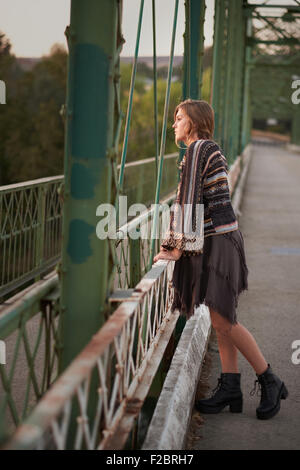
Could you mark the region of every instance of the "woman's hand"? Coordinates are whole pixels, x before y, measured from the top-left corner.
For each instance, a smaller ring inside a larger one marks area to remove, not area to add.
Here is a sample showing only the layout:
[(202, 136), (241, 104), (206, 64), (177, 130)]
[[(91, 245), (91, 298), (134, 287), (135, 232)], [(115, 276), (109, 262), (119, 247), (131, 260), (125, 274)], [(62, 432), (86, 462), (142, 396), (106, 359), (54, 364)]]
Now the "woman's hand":
[(162, 247), (161, 246), (161, 250), (154, 258), (154, 263), (161, 259), (164, 260), (171, 260), (176, 261), (181, 257), (182, 253), (182, 251), (176, 248), (172, 249), (173, 250), (168, 250)]

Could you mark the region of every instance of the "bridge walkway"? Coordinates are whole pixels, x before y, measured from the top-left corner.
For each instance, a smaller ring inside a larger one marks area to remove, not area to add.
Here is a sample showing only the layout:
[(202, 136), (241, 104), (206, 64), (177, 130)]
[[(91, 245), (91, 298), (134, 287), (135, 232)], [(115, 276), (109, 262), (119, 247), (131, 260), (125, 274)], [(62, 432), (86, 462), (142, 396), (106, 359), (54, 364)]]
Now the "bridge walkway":
[[(292, 354), (299, 358), (292, 346), (293, 341), (300, 340), (300, 318), (299, 314), (300, 296), (300, 187), (299, 183), (300, 171), (300, 154), (293, 153), (281, 147), (255, 145), (241, 207), (240, 227), (244, 236), (247, 261), (249, 272), (249, 289), (240, 296), (238, 312), (238, 319), (254, 336), (266, 359), (275, 371), (285, 382), (289, 391), (289, 399), (281, 401), (281, 411), (273, 418), (266, 421), (256, 419), (256, 410), (260, 397), (248, 395), (253, 388), (256, 377), (254, 370), (243, 356), (239, 353), (239, 366), (241, 374), (244, 405), (243, 414), (230, 414), (228, 406), (218, 415), (201, 415), (194, 409), (187, 439), (187, 448), (203, 450), (246, 449), (250, 450), (263, 449), (300, 449), (300, 364), (292, 363)], [(205, 390), (207, 396), (216, 385), (221, 369), (215, 334), (212, 334), (198, 390)]]

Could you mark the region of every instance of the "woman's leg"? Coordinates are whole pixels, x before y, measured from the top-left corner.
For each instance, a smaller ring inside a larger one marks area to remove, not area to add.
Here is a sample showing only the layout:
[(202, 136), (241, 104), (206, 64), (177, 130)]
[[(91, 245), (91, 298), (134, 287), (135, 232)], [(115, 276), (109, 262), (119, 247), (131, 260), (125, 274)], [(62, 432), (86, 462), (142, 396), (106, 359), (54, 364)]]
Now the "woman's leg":
[(242, 325), (238, 323), (234, 325), (232, 325), (222, 316), (211, 308), (209, 308), (210, 312), (212, 325), (216, 331), (218, 340), (221, 363), (222, 363), (222, 372), (237, 372), (237, 349), (240, 351), (252, 366), (257, 374), (259, 375), (266, 371), (268, 365), (255, 340), (251, 333)]
[(233, 343), (230, 337), (219, 333), (216, 329), (216, 334), (218, 342), (219, 351), (222, 368), (222, 373), (238, 373), (238, 351), (236, 347)]

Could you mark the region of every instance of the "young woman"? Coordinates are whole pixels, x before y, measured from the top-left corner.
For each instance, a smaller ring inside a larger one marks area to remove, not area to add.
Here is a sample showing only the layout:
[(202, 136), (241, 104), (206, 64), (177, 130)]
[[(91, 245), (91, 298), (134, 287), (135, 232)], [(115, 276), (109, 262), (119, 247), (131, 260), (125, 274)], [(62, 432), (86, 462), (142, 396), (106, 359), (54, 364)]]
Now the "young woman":
[(202, 303), (208, 306), (212, 325), (216, 332), (222, 369), (215, 392), (210, 398), (197, 401), (195, 405), (201, 413), (218, 413), (228, 405), (231, 412), (242, 412), (243, 400), (238, 369), (238, 350), (242, 353), (256, 372), (255, 389), (258, 382), (261, 392), (261, 401), (256, 413), (258, 419), (267, 419), (272, 417), (280, 410), (280, 401), (289, 395), (286, 386), (274, 373), (264, 357), (251, 333), (237, 321), (236, 310), (240, 293), (248, 287), (248, 271), (245, 258), (243, 237), (232, 207), (227, 177), (228, 171), (227, 161), (219, 147), (212, 139), (214, 130), (214, 111), (206, 101), (189, 99), (179, 104), (174, 113), (175, 144), (181, 141), (187, 146), (187, 151), (180, 166), (181, 176), (177, 191), (177, 203), (182, 205), (188, 202), (193, 207), (201, 200), (204, 206), (204, 244), (202, 249), (195, 238), (194, 250), (190, 248), (184, 233), (177, 232), (171, 221), (169, 229), (153, 262), (160, 260), (176, 260), (173, 276), (174, 298), (172, 310), (178, 309), (188, 318), (193, 314), (194, 308)]

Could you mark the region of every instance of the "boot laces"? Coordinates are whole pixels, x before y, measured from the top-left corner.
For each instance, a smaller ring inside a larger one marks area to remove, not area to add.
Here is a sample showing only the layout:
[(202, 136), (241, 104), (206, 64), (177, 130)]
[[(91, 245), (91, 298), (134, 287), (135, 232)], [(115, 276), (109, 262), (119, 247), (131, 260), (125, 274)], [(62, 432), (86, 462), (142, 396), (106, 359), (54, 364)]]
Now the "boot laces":
[(255, 394), (256, 390), (256, 386), (258, 383), (257, 396), (264, 396), (261, 398), (266, 398), (268, 397), (271, 390), (273, 384), (276, 384), (276, 381), (274, 379), (268, 381), (263, 379), (263, 385), (264, 385), (263, 389), (260, 382), (257, 378), (254, 383), (254, 387), (250, 394), (252, 396)]
[(212, 390), (212, 395), (219, 390), (220, 390), (220, 389), (222, 385), (222, 379), (220, 378), (218, 378), (218, 383), (216, 387)]
[[(255, 380), (254, 385), (254, 387), (250, 393), (251, 397), (252, 396), (256, 393), (257, 396), (261, 396), (262, 391), (261, 390), (261, 383), (260, 385), (259, 380)], [(258, 388), (257, 386), (258, 383)]]

